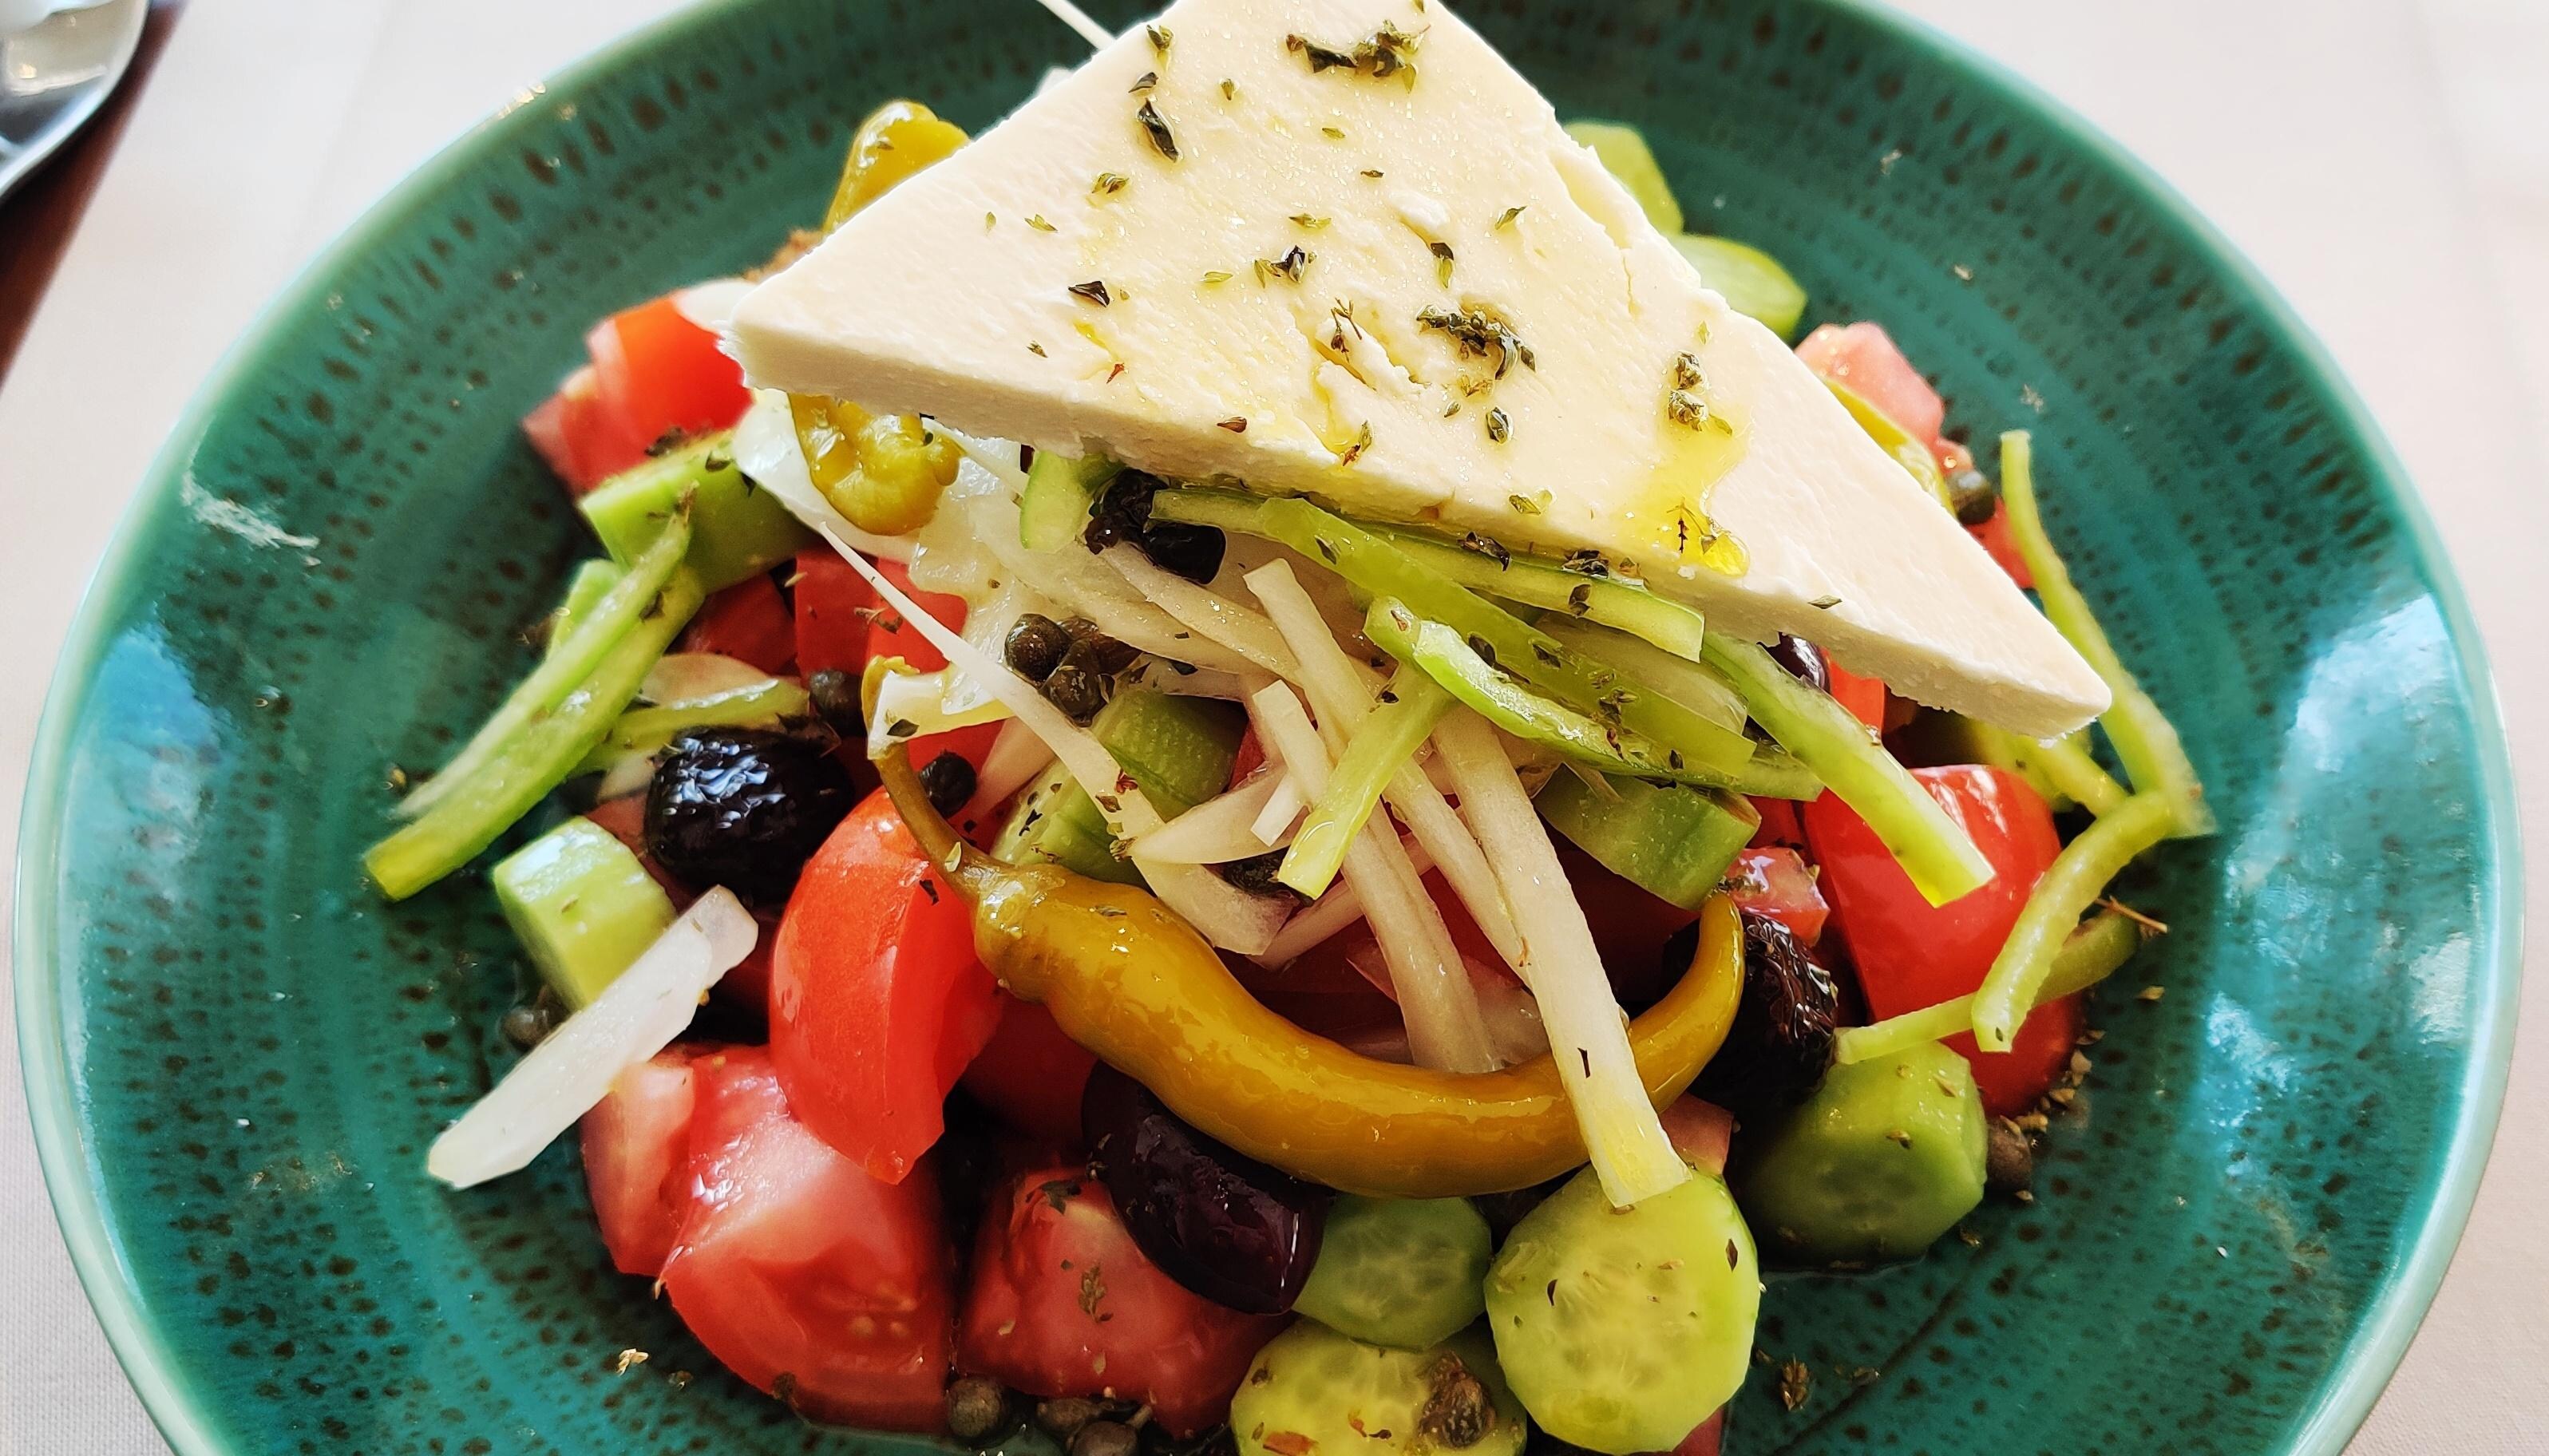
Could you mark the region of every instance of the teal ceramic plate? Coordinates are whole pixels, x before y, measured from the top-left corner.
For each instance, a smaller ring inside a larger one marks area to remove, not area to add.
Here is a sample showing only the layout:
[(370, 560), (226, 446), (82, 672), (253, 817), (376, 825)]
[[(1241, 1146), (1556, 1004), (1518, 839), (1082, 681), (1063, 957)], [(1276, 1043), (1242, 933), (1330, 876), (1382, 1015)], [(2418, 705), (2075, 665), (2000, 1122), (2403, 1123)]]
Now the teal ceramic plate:
[[(470, 134), (373, 212), (272, 310), (181, 422), (87, 602), (52, 692), (26, 816), (17, 946), (19, 1008), (37, 1132), (64, 1230), (110, 1337), (179, 1452), (881, 1451), (916, 1443), (812, 1429), (717, 1371), (643, 1284), (609, 1271), (569, 1146), (509, 1181), (457, 1196), (424, 1178), (424, 1146), (509, 1060), (494, 1028), (522, 976), (484, 884), (471, 876), (393, 909), (365, 890), (355, 857), (384, 823), (386, 765), (437, 761), (526, 662), (519, 640), (587, 543), (514, 425), (572, 362), (591, 319), (685, 281), (746, 266), (818, 211), (849, 126), (877, 100), (908, 92), (979, 129), (1080, 45), (1026, 0), (721, 0), (616, 46)], [(2472, 624), (2394, 456), (2285, 307), (2181, 202), (2072, 116), (1942, 41), (1858, 5), (1788, 0), (1480, 1), (1468, 13), (1567, 112), (1643, 125), (1699, 224), (1769, 247), (1812, 289), (1816, 318), (1879, 318), (1937, 380), (1973, 435), (2032, 427), (2053, 525), (2129, 659), (2184, 728), (2223, 833), (2162, 855), (2126, 888), (2176, 927), (2097, 1013), (2109, 1033), (2028, 1209), (1992, 1208), (1924, 1262), (1863, 1278), (1779, 1281), (1765, 1302), (1761, 1351), (1812, 1374), (1793, 1412), (1756, 1377), (1732, 1417), (1739, 1456), (1792, 1450), (2335, 1452), (2404, 1351), (2462, 1225), (2500, 1104), (2512, 1019), (2517, 866), (2505, 752)]]

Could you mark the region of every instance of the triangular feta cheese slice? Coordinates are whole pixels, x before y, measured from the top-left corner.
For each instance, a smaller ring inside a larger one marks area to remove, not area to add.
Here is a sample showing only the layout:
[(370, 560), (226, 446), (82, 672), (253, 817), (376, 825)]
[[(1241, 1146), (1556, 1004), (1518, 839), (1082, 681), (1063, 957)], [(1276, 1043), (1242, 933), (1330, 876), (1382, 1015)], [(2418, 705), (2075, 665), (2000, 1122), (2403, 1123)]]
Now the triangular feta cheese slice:
[(1097, 449), (1160, 475), (1314, 495), (1350, 512), (1472, 529), (1514, 546), (1603, 551), (1737, 632), (1805, 635), (1910, 696), (2033, 735), (2074, 728), (2107, 705), (2104, 684), (1947, 513), (1882, 452), (1774, 334), (1726, 307), (1503, 58), (1436, 0), (1180, 0), (1151, 27), (1130, 32), (947, 161), (901, 185), (741, 303), (731, 336), (754, 383), (940, 417), (953, 426), (1075, 454)]

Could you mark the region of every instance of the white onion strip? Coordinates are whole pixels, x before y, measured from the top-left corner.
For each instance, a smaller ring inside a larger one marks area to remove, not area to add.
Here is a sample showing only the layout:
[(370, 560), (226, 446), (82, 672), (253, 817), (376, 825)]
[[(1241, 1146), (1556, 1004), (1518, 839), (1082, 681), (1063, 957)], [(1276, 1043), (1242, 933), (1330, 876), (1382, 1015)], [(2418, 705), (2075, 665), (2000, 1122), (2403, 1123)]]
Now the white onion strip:
[(1536, 996), (1559, 1075), (1605, 1192), (1615, 1207), (1626, 1207), (1677, 1185), (1689, 1176), (1648, 1099), (1626, 1035), (1626, 1023), (1595, 946), (1588, 922), (1556, 854), (1554, 846), (1491, 725), (1463, 707), (1439, 724), (1433, 737), (1459, 788), (1462, 810), (1480, 843), (1495, 848), (1492, 863), (1525, 940), (1526, 956), (1518, 970)]
[[(1412, 1053), (1419, 1065), (1462, 1072), (1490, 1071), (1501, 1065), (1489, 1041), (1470, 978), (1448, 928), (1387, 821), (1366, 825), (1348, 848), (1341, 873), (1362, 901), (1383, 955), (1408, 1031)], [(1327, 751), (1290, 683), (1274, 683), (1251, 696), (1250, 708), (1262, 739), (1281, 748), (1288, 776), (1299, 780), (1306, 795), (1322, 791), (1331, 769)]]
[[(1337, 753), (1372, 711), (1373, 680), (1356, 670), (1365, 667), (1345, 652), (1287, 562), (1278, 560), (1251, 573), (1246, 579), (1302, 666), (1302, 682), (1324, 724), (1335, 729), (1323, 735)], [(1385, 787), (1384, 798), (1417, 841), (1425, 845), (1475, 923), (1506, 963), (1519, 969), (1524, 941), (1506, 904), (1504, 894), (1472, 833), (1424, 771), (1412, 764), (1401, 765)]]
[(1157, 566), (1132, 545), (1119, 543), (1100, 554), (1138, 592), (1190, 629), (1277, 677), (1297, 681), (1301, 670), (1283, 636), (1267, 616)]
[[(1264, 953), (1249, 958), (1268, 968), (1278, 968), (1338, 934), (1365, 920), (1364, 906), (1350, 884), (1340, 881), (1318, 900), (1294, 914)], [(1436, 867), (1421, 843), (1401, 842), (1412, 867), (1420, 877)]]
[(1204, 668), (1235, 672), (1257, 670), (1247, 658), (1199, 635), (1163, 608), (1142, 598), (1129, 584), (1083, 551), (1036, 552), (1023, 547), (1012, 530), (994, 534), (988, 543), (1004, 571), (1092, 622), (1104, 634), (1155, 656)]
[(1258, 817), (1250, 826), (1251, 833), (1265, 851), (1287, 844), (1297, 829), (1306, 807), (1306, 802), (1297, 779), (1286, 774), (1269, 796)]
[(1054, 759), (1053, 751), (1025, 723), (1013, 717), (1004, 723), (977, 774), (977, 790), (956, 821), (960, 831), (967, 832), (1039, 774)]
[(1276, 791), (1287, 781), (1285, 774), (1271, 772), (1258, 774), (1238, 787), (1199, 804), (1134, 842), (1135, 852), (1151, 861), (1212, 865), (1266, 854), (1269, 846), (1256, 835), (1253, 827)]
[[(1116, 837), (1130, 840), (1157, 828), (1164, 821), (1105, 747), (1062, 713), (1033, 685), (930, 615), (844, 540), (821, 525), (817, 526), (885, 601), (938, 649), (955, 669), (974, 676), (1043, 740), (1074, 777), (1088, 787)], [(1274, 940), (1287, 913), (1283, 900), (1242, 891), (1201, 866), (1146, 863), (1136, 855), (1134, 862), (1155, 895), (1214, 945), (1241, 955), (1259, 954)]]
[(606, 1096), (620, 1073), (663, 1050), (689, 1026), (705, 993), (755, 947), (760, 926), (730, 891), (719, 886), (705, 894), (588, 1005), (564, 1021), (430, 1145), (425, 1163), (429, 1174), (455, 1187), (470, 1187), (519, 1170)]

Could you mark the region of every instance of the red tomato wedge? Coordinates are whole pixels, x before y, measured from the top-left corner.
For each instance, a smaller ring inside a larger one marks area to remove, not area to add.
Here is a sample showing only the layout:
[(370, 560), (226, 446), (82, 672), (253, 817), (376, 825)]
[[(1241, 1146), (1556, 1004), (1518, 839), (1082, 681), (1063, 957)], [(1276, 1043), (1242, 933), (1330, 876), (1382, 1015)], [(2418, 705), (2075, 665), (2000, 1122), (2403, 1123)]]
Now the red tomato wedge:
[(1944, 403), (1926, 378), (1914, 367), (1883, 328), (1870, 320), (1841, 325), (1826, 324), (1818, 327), (1796, 346), (1796, 355), (1818, 374), (1848, 386), (1917, 440), (1935, 442), (1943, 423)]
[(1737, 906), (1779, 921), (1809, 949), (1819, 941), (1830, 912), (1816, 872), (1792, 848), (1749, 848), (1740, 854), (1725, 877)]
[[(1830, 793), (1807, 806), (1803, 818), (1835, 916), (1873, 1015), (1882, 1020), (1975, 991), (1997, 956), (2034, 884), (2060, 848), (2046, 803), (2016, 774), (1995, 768), (1969, 765), (1915, 769), (1911, 773), (1974, 841), (1996, 871), (1992, 882), (1944, 906), (1930, 906), (1865, 822)], [(1967, 1037), (1949, 1042), (1970, 1060), (1987, 1109), (2005, 1115), (2027, 1110), (2050, 1085), (2070, 1050), (2080, 1025), (2077, 1005), (2056, 1004), (2030, 1014), (2010, 1053), (1982, 1056)]]
[(733, 658), (774, 676), (790, 672), (796, 653), (796, 628), (791, 606), (767, 575), (756, 575), (711, 595), (683, 635), (676, 650), (685, 653), (708, 653)]
[(920, 849), (881, 790), (855, 808), (805, 865), (775, 938), (770, 997), (771, 1053), (793, 1108), (805, 1127), (879, 1180), (899, 1183), (943, 1132), (943, 1100), (991, 1036), (999, 1015), (993, 979), (975, 955), (970, 911)]
[(576, 496), (584, 494), (610, 477), (643, 462), (649, 447), (670, 434), (706, 432), (734, 424), (751, 402), (738, 365), (719, 350), (717, 336), (686, 318), (671, 295), (610, 317), (587, 334), (589, 362), (562, 381), (559, 392), (523, 419), (523, 430), (536, 450)]
[(1658, 1116), (1668, 1139), (1684, 1159), (1695, 1166), (1722, 1175), (1726, 1166), (1736, 1120), (1725, 1108), (1688, 1094), (1664, 1108)]
[(1668, 983), (1662, 953), (1665, 941), (1697, 918), (1696, 911), (1682, 909), (1608, 869), (1562, 837), (1554, 837), (1558, 857), (1587, 918), (1599, 955), (1622, 1001), (1644, 1004), (1660, 996)]
[(662, 1270), (663, 1289), (692, 1331), (720, 1362), (753, 1386), (783, 1398), (806, 1419), (911, 1431), (935, 1430), (942, 1424), (952, 1339), (955, 1262), (941, 1220), (935, 1178), (925, 1169), (896, 1185), (876, 1180), (824, 1144), (793, 1117), (770, 1056), (762, 1048), (736, 1047), (694, 1058), (699, 1101), (690, 1138), (692, 1196), (683, 1230)]
[(1885, 684), (1876, 678), (1855, 675), (1827, 660), (1827, 669), (1830, 693), (1863, 723), (1881, 731), (1885, 726), (1887, 696)]
[(1749, 800), (1760, 816), (1759, 826), (1750, 842), (1753, 847), (1780, 847), (1803, 848), (1805, 840), (1798, 801), (1755, 796)]
[(819, 547), (801, 552), (796, 560), (793, 588), (797, 662), (805, 674), (834, 669), (854, 676), (864, 667), (872, 615), (879, 599), (867, 582), (832, 549)]
[(625, 1275), (658, 1275), (672, 1248), (689, 1202), (688, 1139), (697, 1097), (690, 1053), (678, 1046), (623, 1072), (608, 1095), (581, 1120), (580, 1140), (587, 1181), (602, 1234), (615, 1267)]
[(984, 1106), (1009, 1126), (1066, 1147), (1082, 1143), (1081, 1104), (1083, 1092), (1096, 1061), (1094, 1055), (1069, 1039), (1044, 1007), (998, 992), (998, 1023), (983, 1049), (963, 1074), (962, 1085)]
[(1970, 527), (1969, 531), (2019, 587), (2031, 590), (2034, 586), (2031, 571), (2020, 555), (2008, 523), (2005, 504), (1996, 504), (1993, 515), (1980, 526)]
[(1243, 1315), (1205, 1300), (1173, 1281), (1138, 1250), (1103, 1187), (1080, 1165), (1056, 1165), (1028, 1172), (1002, 1187), (983, 1222), (958, 1337), (958, 1367), (1040, 1397), (1102, 1396), (1146, 1403), (1170, 1434), (1189, 1437), (1225, 1419), (1230, 1398), (1258, 1349), (1284, 1326), (1284, 1318)]

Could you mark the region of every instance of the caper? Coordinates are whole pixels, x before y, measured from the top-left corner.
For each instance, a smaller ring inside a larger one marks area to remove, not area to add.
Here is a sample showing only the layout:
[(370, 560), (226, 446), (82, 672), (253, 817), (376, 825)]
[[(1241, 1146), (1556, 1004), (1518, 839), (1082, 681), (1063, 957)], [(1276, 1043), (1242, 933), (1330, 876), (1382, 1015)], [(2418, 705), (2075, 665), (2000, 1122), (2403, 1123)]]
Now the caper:
[(500, 1025), (503, 1034), (518, 1046), (527, 1049), (544, 1040), (554, 1029), (557, 1020), (555, 1009), (544, 1000), (539, 1002), (516, 1007), (506, 1013)]
[(1075, 616), (1061, 624), (1073, 643), (1088, 649), (1101, 672), (1111, 676), (1129, 668), (1140, 656), (1139, 650), (1105, 634), (1086, 618)]
[(1044, 1399), (1037, 1404), (1034, 1413), (1035, 1423), (1054, 1436), (1067, 1440), (1077, 1435), (1080, 1429), (1104, 1415), (1104, 1408), (1094, 1400), (1079, 1397)]
[(833, 669), (814, 672), (806, 681), (809, 703), (816, 716), (843, 739), (864, 738), (865, 730), (858, 682), (849, 674)]
[(968, 1443), (981, 1443), (1009, 1429), (1018, 1422), (1017, 1407), (1010, 1392), (997, 1381), (979, 1376), (964, 1376), (951, 1383), (947, 1393), (947, 1423), (951, 1434)]
[(2026, 1132), (2009, 1118), (1994, 1118), (1987, 1129), (1985, 1186), (1990, 1192), (2012, 1195), (2030, 1188), (2033, 1174), (2033, 1147)]
[(1061, 624), (1040, 613), (1022, 613), (1004, 639), (1004, 654), (1007, 666), (1031, 682), (1042, 682), (1053, 673), (1073, 643), (1073, 637)]
[(1969, 527), (1984, 525), (1997, 511), (1999, 497), (1998, 485), (1979, 471), (1969, 466), (1950, 475), (1945, 483), (1951, 504), (1959, 522)]
[(931, 804), (941, 815), (952, 816), (973, 798), (977, 785), (977, 775), (973, 765), (959, 754), (944, 751), (919, 770), (918, 776)]
[(1104, 705), (1108, 696), (1107, 677), (1097, 665), (1093, 653), (1083, 643), (1074, 646), (1043, 682), (1042, 690), (1051, 702), (1075, 722), (1086, 726)]
[(1084, 1424), (1073, 1437), (1069, 1448), (1070, 1456), (1135, 1456), (1139, 1439), (1131, 1427), (1119, 1421), (1108, 1419), (1095, 1419)]

